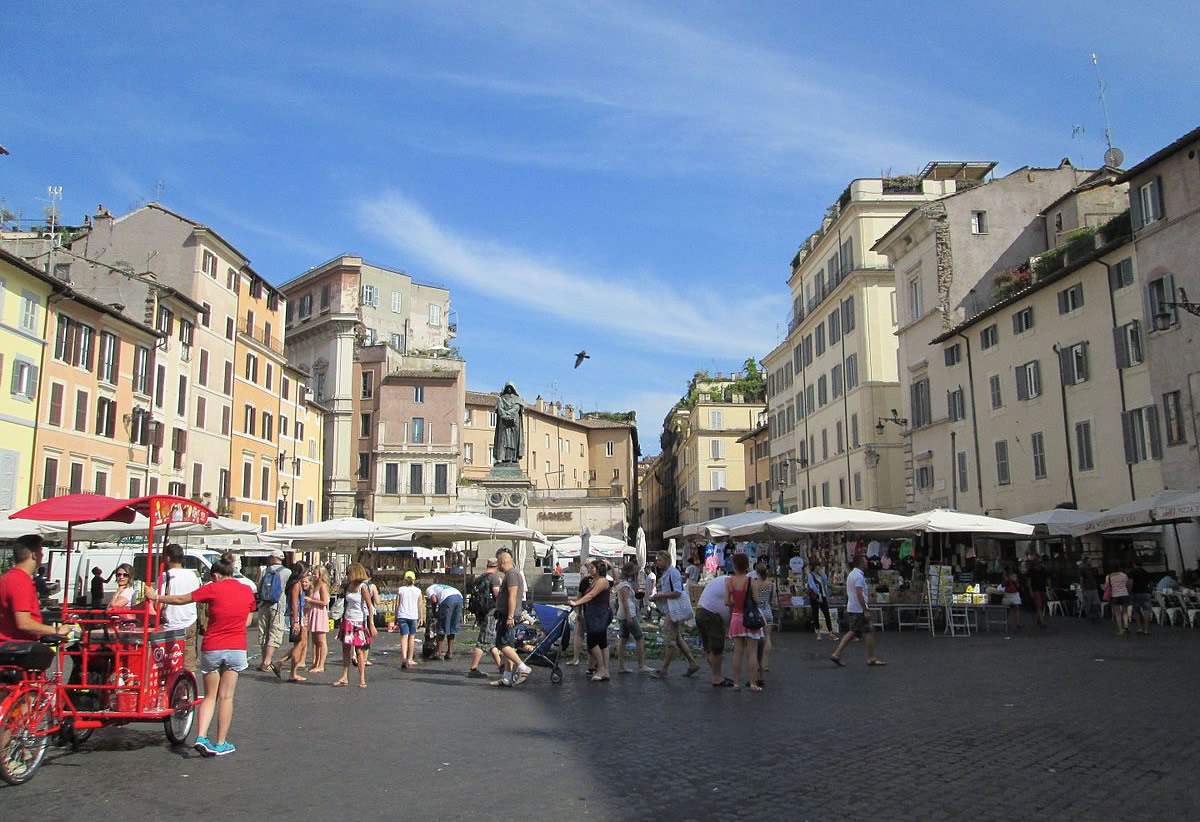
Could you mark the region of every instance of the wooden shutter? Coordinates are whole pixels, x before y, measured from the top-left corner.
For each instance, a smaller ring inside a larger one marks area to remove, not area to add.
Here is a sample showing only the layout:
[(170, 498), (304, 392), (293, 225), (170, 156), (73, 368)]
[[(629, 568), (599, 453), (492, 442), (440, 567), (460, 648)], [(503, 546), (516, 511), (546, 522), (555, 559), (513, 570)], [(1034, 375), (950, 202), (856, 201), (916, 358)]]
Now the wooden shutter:
[(1141, 196), (1139, 188), (1131, 186), (1129, 193), (1131, 225), (1133, 231), (1139, 230), (1145, 224), (1141, 209)]
[(1032, 396), (1040, 396), (1042, 392), (1041, 388), (1040, 373), (1040, 362), (1035, 360), (1031, 363), (1032, 377)]
[(1162, 449), (1161, 434), (1159, 418), (1159, 411), (1157, 405), (1149, 405), (1143, 411), (1148, 431), (1150, 444), (1150, 456), (1154, 459), (1161, 459), (1162, 455)]
[(1121, 417), (1122, 431), (1124, 444), (1125, 460), (1126, 464), (1132, 464), (1136, 462), (1136, 446), (1134, 440), (1134, 433), (1131, 415), (1138, 412), (1122, 412)]
[(1016, 373), (1016, 384), (1018, 400), (1023, 401), (1029, 399), (1028, 388), (1029, 381), (1026, 373), (1028, 369), (1026, 365), (1017, 366)]
[(1122, 326), (1113, 329), (1113, 342), (1117, 368), (1122, 369), (1129, 367), (1131, 364), (1127, 338), (1126, 328)]
[(37, 394), (39, 373), (40, 369), (36, 366), (29, 366), (29, 378), (26, 387), (25, 395), (32, 400)]
[(1088, 380), (1090, 371), (1088, 362), (1089, 356), (1088, 352), (1089, 346), (1089, 342), (1085, 341), (1080, 344), (1081, 358), (1081, 364), (1079, 376), (1079, 381), (1084, 381)]
[(1165, 219), (1165, 204), (1163, 180), (1162, 176), (1155, 176), (1154, 192), (1158, 213), (1157, 215), (1159, 219)]
[(1070, 310), (1068, 290), (1059, 291), (1057, 295), (1058, 307), (1059, 314), (1066, 314)]
[(1019, 320), (1020, 312), (1012, 314), (1012, 319), (1013, 331), (1014, 335), (1019, 334), (1020, 332), (1020, 325)]

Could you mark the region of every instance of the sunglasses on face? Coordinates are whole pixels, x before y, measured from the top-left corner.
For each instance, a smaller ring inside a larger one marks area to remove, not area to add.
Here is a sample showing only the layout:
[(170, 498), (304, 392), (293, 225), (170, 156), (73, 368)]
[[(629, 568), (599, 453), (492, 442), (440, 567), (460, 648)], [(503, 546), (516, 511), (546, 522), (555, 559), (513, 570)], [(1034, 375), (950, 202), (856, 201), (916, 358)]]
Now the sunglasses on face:
[(128, 578), (130, 575), (127, 573), (119, 573), (115, 574), (116, 578)]

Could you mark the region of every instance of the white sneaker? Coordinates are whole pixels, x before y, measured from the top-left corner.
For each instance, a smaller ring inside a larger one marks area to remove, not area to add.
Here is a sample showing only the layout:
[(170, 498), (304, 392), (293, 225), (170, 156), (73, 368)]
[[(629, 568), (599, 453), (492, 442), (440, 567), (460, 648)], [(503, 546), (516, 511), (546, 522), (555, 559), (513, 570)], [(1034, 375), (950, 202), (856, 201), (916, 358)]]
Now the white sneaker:
[(512, 681), (513, 685), (520, 685), (525, 681), (532, 672), (532, 670), (529, 666), (522, 664), (518, 668), (514, 674)]
[(816, 635), (816, 640), (819, 641), (822, 639), (822, 636), (820, 632), (817, 632)]
[(650, 666), (644, 666), (639, 669), (639, 673), (654, 673), (657, 669)]

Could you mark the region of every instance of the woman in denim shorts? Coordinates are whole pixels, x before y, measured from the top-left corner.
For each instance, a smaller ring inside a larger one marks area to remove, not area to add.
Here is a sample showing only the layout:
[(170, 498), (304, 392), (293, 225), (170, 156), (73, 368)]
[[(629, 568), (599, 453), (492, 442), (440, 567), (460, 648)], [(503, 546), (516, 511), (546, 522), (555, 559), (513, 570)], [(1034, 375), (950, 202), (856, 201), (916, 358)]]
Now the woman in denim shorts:
[[(246, 631), (251, 623), (256, 607), (255, 597), (250, 588), (235, 579), (233, 565), (220, 559), (211, 568), (212, 581), (190, 593), (171, 596), (160, 595), (147, 586), (146, 599), (168, 605), (182, 605), (190, 603), (208, 603), (208, 623), (202, 644), (198, 668), (204, 679), (204, 697), (198, 711), (198, 734), (194, 746), (203, 756), (221, 756), (233, 753), (237, 749), (226, 739), (233, 716), (233, 698), (239, 673), (247, 667)], [(207, 734), (214, 712), (217, 716), (217, 734), (215, 743), (210, 741)]]

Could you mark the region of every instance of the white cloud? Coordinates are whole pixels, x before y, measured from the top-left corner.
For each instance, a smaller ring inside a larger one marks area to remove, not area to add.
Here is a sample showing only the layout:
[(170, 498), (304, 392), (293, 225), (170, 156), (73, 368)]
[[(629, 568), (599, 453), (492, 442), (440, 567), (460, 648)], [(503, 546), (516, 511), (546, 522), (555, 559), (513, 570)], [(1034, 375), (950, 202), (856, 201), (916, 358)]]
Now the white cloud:
[(729, 289), (718, 293), (697, 288), (685, 291), (657, 277), (593, 271), (571, 264), (564, 264), (491, 240), (467, 237), (437, 223), (425, 210), (399, 193), (392, 192), (358, 204), (361, 225), (407, 255), (421, 260), (427, 267), (449, 281), (513, 305), (517, 305), (584, 326), (612, 332), (648, 348), (661, 347), (677, 352), (724, 356), (746, 351), (766, 351), (773, 347), (769, 321), (778, 310), (778, 295), (747, 293), (744, 285), (731, 278)]

